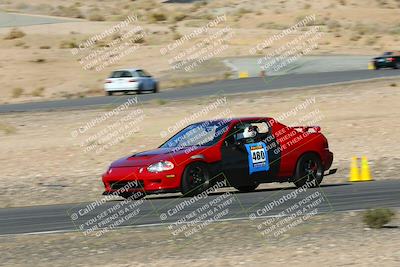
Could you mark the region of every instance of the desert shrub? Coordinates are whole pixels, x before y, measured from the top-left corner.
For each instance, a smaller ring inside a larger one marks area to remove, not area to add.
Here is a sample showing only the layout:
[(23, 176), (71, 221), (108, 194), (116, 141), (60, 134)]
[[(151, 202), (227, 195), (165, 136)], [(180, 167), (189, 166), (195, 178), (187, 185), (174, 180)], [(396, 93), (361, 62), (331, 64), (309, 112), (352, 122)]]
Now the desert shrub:
[(51, 15), (65, 17), (80, 18), (84, 18), (84, 17), (79, 8), (77, 5), (65, 6), (59, 5), (55, 10), (51, 12)]
[(331, 31), (336, 31), (340, 29), (341, 27), (341, 25), (339, 21), (335, 20), (331, 19), (333, 20), (328, 20), (326, 23), (327, 28)]
[(385, 0), (376, 0), (378, 4), (378, 6), (383, 8), (389, 3)]
[(174, 32), (172, 38), (174, 39), (172, 40), (177, 40), (181, 38), (182, 36), (180, 33), (176, 32)]
[(179, 12), (175, 14), (172, 17), (172, 21), (175, 22), (181, 21), (185, 19), (187, 16), (187, 15), (181, 12)]
[(211, 20), (215, 18), (216, 17), (212, 14), (208, 13), (205, 13), (200, 16), (199, 17), (200, 19)]
[(244, 8), (240, 8), (235, 12), (235, 16), (239, 17), (239, 18), (246, 14), (251, 13), (251, 10)]
[(17, 41), (15, 44), (16, 47), (21, 47), (25, 45), (25, 42), (21, 41)]
[(371, 228), (382, 228), (383, 226), (391, 221), (395, 214), (393, 211), (387, 208), (378, 208), (376, 209), (371, 209), (366, 211), (363, 215), (363, 222), (369, 226)]
[(91, 21), (104, 21), (106, 20), (104, 16), (102, 14), (98, 13), (93, 13), (89, 15), (88, 18)]
[(286, 25), (280, 24), (273, 22), (264, 22), (259, 24), (258, 23), (257, 27), (262, 28), (270, 29), (281, 30), (288, 28), (288, 26)]
[(32, 61), (34, 63), (45, 63), (46, 61), (46, 59), (42, 58), (38, 58)]
[(44, 45), (39, 47), (41, 49), (49, 49), (52, 47), (48, 45)]
[(352, 29), (360, 35), (371, 34), (377, 32), (377, 26), (375, 25), (359, 23), (355, 23), (357, 24), (353, 25)]
[(39, 87), (35, 89), (32, 91), (32, 96), (40, 97), (43, 96), (43, 93), (45, 89), (44, 87)]
[(59, 48), (60, 47), (61, 49), (65, 49), (76, 48), (78, 47), (78, 44), (73, 40), (65, 40), (61, 41)]
[(141, 44), (145, 43), (146, 41), (144, 36), (145, 36), (144, 34), (140, 34), (140, 35), (135, 36), (133, 40), (134, 43)]
[(227, 79), (231, 78), (232, 74), (233, 73), (228, 71), (223, 73), (223, 78), (226, 79)]
[(350, 37), (350, 41), (357, 41), (362, 38), (361, 37), (359, 34), (355, 33), (353, 33)]
[(16, 89), (15, 87), (12, 91), (12, 96), (13, 98), (17, 98), (21, 96), (22, 95), (24, 90), (22, 88), (18, 87)]
[(377, 38), (373, 36), (371, 37), (370, 37), (365, 40), (365, 44), (368, 45), (372, 45), (376, 44), (377, 40)]
[(22, 31), (17, 28), (12, 28), (14, 29), (11, 29), (9, 33), (3, 38), (7, 40), (8, 40), (20, 38), (24, 37), (26, 34)]
[(149, 14), (149, 21), (154, 22), (166, 21), (167, 19), (166, 15), (162, 13), (156, 12)]

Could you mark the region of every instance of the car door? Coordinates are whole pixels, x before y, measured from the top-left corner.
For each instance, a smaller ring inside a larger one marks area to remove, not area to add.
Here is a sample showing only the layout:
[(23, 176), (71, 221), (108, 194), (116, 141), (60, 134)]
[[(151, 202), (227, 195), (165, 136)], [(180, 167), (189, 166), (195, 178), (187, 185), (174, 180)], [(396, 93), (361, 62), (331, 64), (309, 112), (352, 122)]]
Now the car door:
[[(227, 135), (221, 148), (222, 164), (222, 170), (230, 185), (231, 186), (242, 186), (251, 185), (259, 183), (276, 181), (279, 170), (280, 162), (280, 154), (275, 152), (278, 145), (266, 121), (250, 121), (248, 122), (241, 122), (236, 124)], [(265, 124), (265, 132), (260, 132), (253, 138), (243, 138), (243, 132), (246, 127), (250, 125), (257, 126), (262, 124)]]

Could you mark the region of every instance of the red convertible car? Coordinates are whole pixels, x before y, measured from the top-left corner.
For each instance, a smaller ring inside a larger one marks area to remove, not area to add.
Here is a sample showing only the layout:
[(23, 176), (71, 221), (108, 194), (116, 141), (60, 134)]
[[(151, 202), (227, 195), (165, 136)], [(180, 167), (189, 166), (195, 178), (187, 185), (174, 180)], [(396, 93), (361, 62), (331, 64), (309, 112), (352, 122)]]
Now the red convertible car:
[(102, 178), (105, 188), (104, 194), (115, 194), (130, 199), (135, 193), (146, 194), (168, 192), (181, 192), (187, 196), (192, 196), (200, 193), (220, 181), (225, 181), (226, 185), (234, 187), (240, 191), (247, 192), (255, 190), (259, 184), (275, 182), (293, 182), (298, 188), (309, 182), (315, 186), (320, 184), (324, 176), (334, 173), (336, 169), (328, 171), (332, 164), (333, 158), (333, 153), (329, 151), (327, 140), (321, 132), (319, 126), (306, 126), (290, 127), (278, 122), (272, 118), (264, 117), (220, 119), (200, 122), (189, 125), (176, 134), (156, 149), (139, 153), (125, 157), (113, 162)]

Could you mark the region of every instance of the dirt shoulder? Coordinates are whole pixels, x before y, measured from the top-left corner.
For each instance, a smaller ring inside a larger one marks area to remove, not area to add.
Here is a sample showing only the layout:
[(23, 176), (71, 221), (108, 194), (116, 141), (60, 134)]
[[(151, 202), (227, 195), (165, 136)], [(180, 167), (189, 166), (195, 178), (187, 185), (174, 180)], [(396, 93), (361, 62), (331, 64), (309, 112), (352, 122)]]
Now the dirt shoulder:
[[(400, 98), (400, 79), (392, 79), (342, 85), (321, 87), (310, 89), (255, 93), (229, 96), (219, 95), (188, 101), (168, 101), (160, 100), (143, 103), (135, 103), (117, 114), (111, 113), (116, 107), (92, 110), (0, 114), (0, 139), (2, 170), (0, 181), (2, 192), (0, 196), (0, 207), (23, 206), (88, 201), (92, 201), (99, 198), (103, 190), (101, 175), (115, 159), (137, 152), (156, 148), (165, 140), (187, 124), (217, 117), (268, 116), (276, 118), (289, 125), (320, 125), (329, 141), (329, 145), (335, 156), (333, 167), (339, 168), (338, 173), (325, 179), (324, 183), (346, 182), (351, 156), (367, 156), (370, 163), (372, 174), (375, 179), (398, 179), (399, 160), (397, 139), (400, 134), (400, 112), (398, 105)], [(216, 108), (203, 112), (206, 107), (218, 102)], [(298, 109), (305, 103), (310, 103), (305, 109)], [(294, 114), (296, 107), (298, 112)]]
[(188, 239), (176, 239), (166, 227), (131, 228), (110, 232), (100, 237), (86, 237), (80, 232), (60, 234), (50, 234), (0, 237), (0, 248), (2, 252), (2, 263), (6, 266), (64, 266), (68, 265), (77, 266), (106, 266), (111, 267), (134, 266), (175, 266), (179, 264), (189, 264), (193, 266), (279, 266), (291, 264), (298, 266), (398, 266), (400, 255), (398, 248), (400, 244), (400, 228), (396, 228), (400, 223), (398, 216), (390, 224), (393, 228), (373, 229), (368, 228), (362, 223), (361, 212), (347, 212), (321, 215), (314, 216), (286, 232), (282, 238), (276, 239), (265, 239), (259, 232), (256, 227), (258, 221), (241, 221), (214, 223), (210, 225), (201, 232)]

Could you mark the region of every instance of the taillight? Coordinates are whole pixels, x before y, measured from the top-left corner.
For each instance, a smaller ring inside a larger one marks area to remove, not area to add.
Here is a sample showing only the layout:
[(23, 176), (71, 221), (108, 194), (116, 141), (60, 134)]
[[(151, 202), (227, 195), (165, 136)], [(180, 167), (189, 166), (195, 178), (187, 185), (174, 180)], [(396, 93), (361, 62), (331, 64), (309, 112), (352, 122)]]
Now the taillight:
[(387, 61), (392, 62), (396, 59), (393, 58), (387, 58)]
[(136, 82), (136, 80), (135, 79), (131, 79), (127, 82)]

